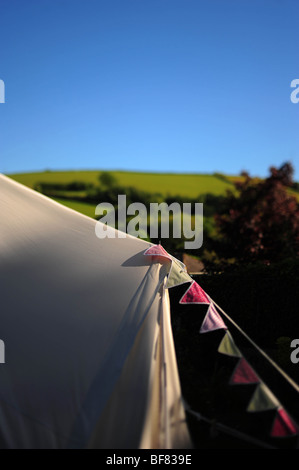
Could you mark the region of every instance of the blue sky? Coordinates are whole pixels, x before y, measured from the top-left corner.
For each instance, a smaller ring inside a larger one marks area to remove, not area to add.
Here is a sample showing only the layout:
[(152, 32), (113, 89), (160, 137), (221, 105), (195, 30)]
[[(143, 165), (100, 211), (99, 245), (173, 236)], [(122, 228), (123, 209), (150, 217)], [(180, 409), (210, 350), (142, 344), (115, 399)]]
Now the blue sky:
[(287, 160), (293, 163), (299, 181), (299, 105), (290, 101), (290, 82), (299, 76), (298, 0), (104, 0), (1, 0), (0, 5), (0, 78), (6, 83), (5, 104), (0, 104), (0, 171), (8, 173), (49, 169), (119, 169), (155, 171), (209, 173), (216, 171), (234, 175), (245, 169), (254, 175), (266, 176), (270, 165), (278, 166)]

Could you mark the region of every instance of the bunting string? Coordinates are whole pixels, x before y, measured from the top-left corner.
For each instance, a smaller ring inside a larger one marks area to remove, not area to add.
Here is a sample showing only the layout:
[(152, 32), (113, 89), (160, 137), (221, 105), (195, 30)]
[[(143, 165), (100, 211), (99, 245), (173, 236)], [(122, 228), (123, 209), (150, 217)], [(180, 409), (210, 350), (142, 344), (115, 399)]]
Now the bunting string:
[(299, 392), (299, 385), (275, 363), (275, 361), (270, 358), (242, 329), (236, 322), (234, 322), (228, 314), (208, 296), (210, 300), (214, 305), (238, 330), (254, 347), (260, 354), (264, 356), (267, 361), (272, 365), (297, 392)]
[(186, 411), (191, 415), (192, 415), (200, 421), (206, 422), (208, 424), (221, 432), (249, 443), (266, 449), (276, 449), (278, 448), (271, 445), (250, 436), (244, 433), (215, 421), (205, 417), (200, 413), (196, 412), (187, 406)]
[[(256, 412), (268, 410), (276, 410), (276, 414), (273, 422), (271, 433), (271, 437), (288, 437), (298, 435), (298, 427), (271, 391), (249, 364), (235, 344), (231, 334), (218, 311), (219, 310), (223, 315), (247, 340), (281, 375), (298, 393), (299, 385), (295, 382), (257, 345), (221, 307), (214, 302), (211, 298), (189, 275), (184, 264), (172, 256), (160, 245), (153, 245), (143, 254), (158, 258), (165, 258), (171, 262), (169, 271), (165, 286), (167, 289), (187, 283), (191, 284), (180, 299), (179, 304), (201, 304), (208, 305), (207, 311), (199, 331), (201, 334), (220, 329), (225, 330), (225, 334), (220, 343), (218, 349), (219, 353), (238, 358), (239, 360), (234, 370), (229, 383), (232, 385), (241, 384), (257, 384), (247, 408), (247, 412)], [(199, 416), (203, 419), (201, 415), (190, 410), (188, 411)], [(253, 441), (257, 442), (254, 438), (249, 438)]]

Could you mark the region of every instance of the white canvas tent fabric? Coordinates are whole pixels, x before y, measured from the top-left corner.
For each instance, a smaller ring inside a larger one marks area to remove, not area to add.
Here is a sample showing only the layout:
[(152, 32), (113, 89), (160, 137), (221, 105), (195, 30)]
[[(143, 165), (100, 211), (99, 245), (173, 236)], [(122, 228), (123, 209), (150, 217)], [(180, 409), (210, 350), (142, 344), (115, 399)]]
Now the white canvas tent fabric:
[(95, 221), (62, 206), (0, 174), (0, 278), (1, 312), (0, 337), (5, 343), (5, 364), (0, 364), (0, 448), (190, 448), (190, 439), (185, 421), (171, 328), (168, 292), (163, 287), (168, 266), (150, 260), (143, 254), (150, 244), (132, 237), (98, 239), (95, 234)]

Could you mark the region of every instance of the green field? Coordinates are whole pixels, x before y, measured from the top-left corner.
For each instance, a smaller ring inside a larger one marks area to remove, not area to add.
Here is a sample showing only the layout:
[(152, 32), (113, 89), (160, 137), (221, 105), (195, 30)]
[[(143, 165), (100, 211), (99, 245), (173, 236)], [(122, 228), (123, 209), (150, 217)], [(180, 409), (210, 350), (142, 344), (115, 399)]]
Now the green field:
[[(120, 186), (127, 187), (132, 186), (140, 190), (153, 193), (159, 193), (165, 196), (173, 196), (177, 195), (195, 198), (202, 194), (211, 193), (215, 195), (225, 195), (227, 190), (233, 190), (233, 184), (224, 177), (220, 177), (215, 175), (201, 174), (165, 174), (117, 171), (111, 171)], [(101, 171), (49, 171), (33, 173), (12, 174), (6, 175), (13, 179), (29, 187), (33, 188), (35, 184), (39, 182), (50, 183), (69, 183), (74, 181), (89, 182), (94, 184), (98, 184), (98, 177)], [(95, 205), (69, 199), (57, 198), (53, 198), (58, 202), (81, 213), (90, 217), (94, 218), (95, 214)]]
[[(173, 196), (178, 195), (190, 197), (196, 197), (201, 194), (210, 193), (217, 195), (224, 195), (227, 189), (233, 189), (233, 184), (229, 181), (214, 175), (198, 174), (168, 174), (114, 171), (110, 171), (116, 177), (118, 184), (125, 187), (132, 186), (138, 189), (153, 193), (160, 193), (163, 195), (169, 195)], [(9, 177), (23, 184), (32, 188), (36, 182), (55, 183), (69, 183), (75, 181), (97, 183), (100, 170), (96, 171), (49, 171), (37, 173), (10, 174)]]
[[(126, 187), (132, 186), (140, 190), (153, 193), (159, 193), (165, 196), (174, 196), (178, 195), (182, 196), (195, 198), (203, 194), (210, 193), (217, 195), (225, 195), (227, 190), (234, 190), (233, 182), (240, 179), (240, 176), (210, 174), (168, 174), (114, 171), (109, 172), (114, 175), (119, 185)], [(35, 184), (39, 182), (52, 183), (69, 183), (75, 181), (89, 182), (94, 184), (98, 184), (98, 177), (101, 170), (88, 171), (49, 171), (33, 173), (12, 174), (6, 175), (13, 179), (29, 187), (33, 188)], [(68, 199), (53, 198), (58, 202), (81, 213), (90, 217), (94, 218), (95, 214), (95, 205)], [(299, 193), (289, 189), (290, 194), (294, 196), (299, 200)]]

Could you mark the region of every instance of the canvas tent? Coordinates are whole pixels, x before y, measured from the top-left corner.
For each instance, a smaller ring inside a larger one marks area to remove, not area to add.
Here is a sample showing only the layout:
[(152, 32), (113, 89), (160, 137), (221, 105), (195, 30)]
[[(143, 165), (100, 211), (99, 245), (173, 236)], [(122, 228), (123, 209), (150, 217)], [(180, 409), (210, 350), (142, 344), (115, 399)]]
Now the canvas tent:
[(164, 262), (154, 262), (143, 254), (150, 244), (132, 237), (99, 239), (95, 235), (95, 221), (60, 205), (0, 174), (0, 248), (1, 338), (5, 345), (5, 363), (0, 365), (0, 448), (185, 448), (191, 445), (184, 414), (170, 322), (168, 291), (163, 288), (168, 267)]

